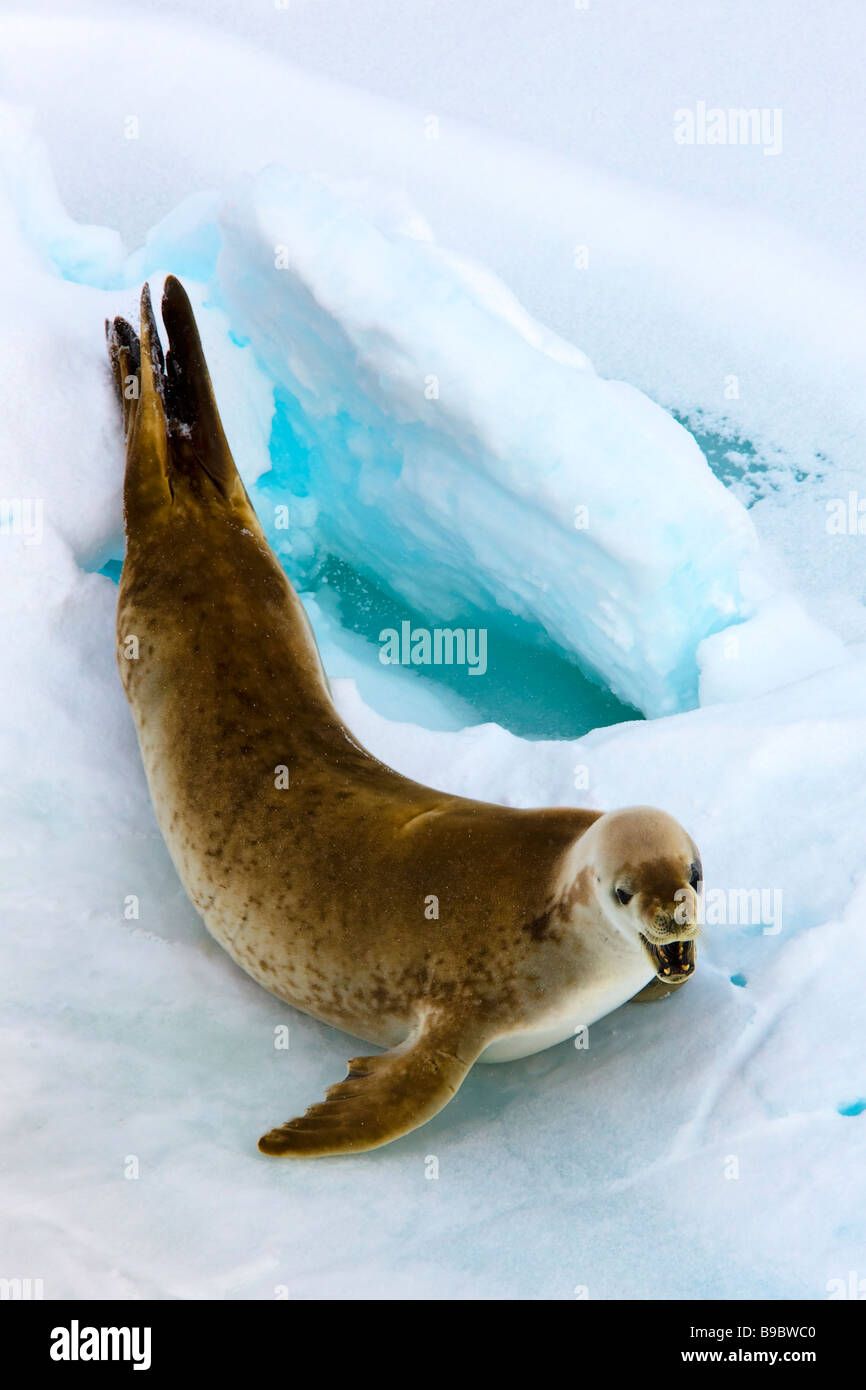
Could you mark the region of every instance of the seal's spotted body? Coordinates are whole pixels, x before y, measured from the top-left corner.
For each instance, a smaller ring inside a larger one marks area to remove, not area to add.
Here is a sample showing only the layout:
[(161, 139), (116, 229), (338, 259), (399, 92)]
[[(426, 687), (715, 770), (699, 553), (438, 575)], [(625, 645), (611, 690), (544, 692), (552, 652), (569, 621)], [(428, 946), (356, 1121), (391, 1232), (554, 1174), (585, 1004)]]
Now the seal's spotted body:
[(160, 827), (186, 890), (212, 933), (239, 965), (274, 994), (317, 1018), (391, 1050), (350, 1064), (349, 1078), (328, 1091), (328, 1100), (259, 1141), (266, 1153), (314, 1156), (374, 1148), (416, 1128), (445, 1105), (475, 1060), (508, 1060), (551, 1046), (634, 996), (657, 976), (669, 988), (685, 980), (693, 967), (695, 847), (673, 819), (646, 807), (606, 815), (575, 809), (517, 810), (445, 795), (396, 774), (361, 748), (333, 707), (304, 609), (268, 545), (235, 468), (222, 431), (191, 309), (179, 282), (169, 276), (162, 304), (170, 351), (164, 362), (145, 287), (140, 340), (122, 319), (109, 329), (109, 348), (119, 385), (138, 377), (140, 398), (123, 402), (128, 451), (124, 498), (127, 546), (118, 602), (118, 658)]

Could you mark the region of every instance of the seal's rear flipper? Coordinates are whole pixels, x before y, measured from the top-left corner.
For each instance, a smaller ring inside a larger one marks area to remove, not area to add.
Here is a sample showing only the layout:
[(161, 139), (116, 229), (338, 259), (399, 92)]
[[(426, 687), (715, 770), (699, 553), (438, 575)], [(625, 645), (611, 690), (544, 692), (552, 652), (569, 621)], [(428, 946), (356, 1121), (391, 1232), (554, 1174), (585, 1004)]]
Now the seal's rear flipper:
[(111, 324), (107, 319), (105, 325), (109, 356), (115, 380), (116, 389), (123, 413), (124, 435), (128, 434), (131, 416), (134, 412), (134, 404), (139, 395), (140, 345), (138, 335), (125, 319), (117, 316)]
[(119, 317), (105, 324), (109, 355), (122, 408), (127, 448), (127, 461), (124, 497), (127, 528), (150, 524), (156, 511), (175, 501), (213, 502), (217, 498), (227, 501), (249, 531), (261, 536), (261, 528), (238, 473), (223, 430), (192, 307), (180, 282), (170, 274), (166, 279), (161, 307), (169, 346), (167, 358), (163, 354), (146, 283), (141, 295), (141, 339), (126, 320)]
[(126, 320), (118, 317), (111, 324), (105, 322), (109, 356), (122, 409), (127, 452), (124, 486), (124, 508), (128, 527), (146, 520), (171, 501), (172, 493), (169, 477), (169, 451), (164, 404), (164, 360), (152, 311), (148, 286), (144, 285), (141, 297), (141, 340)]
[(351, 1060), (347, 1079), (327, 1089), (325, 1101), (309, 1108), (306, 1113), (261, 1137), (258, 1147), (265, 1154), (284, 1157), (316, 1157), (354, 1153), (376, 1148), (411, 1132), (436, 1115), (456, 1093), (487, 1041), (472, 1027), (439, 1018), (425, 1021), (403, 1044), (381, 1055)]
[(165, 281), (162, 303), (162, 315), (169, 343), (166, 371), (166, 400), (174, 451), (179, 463), (187, 468), (200, 466), (227, 500), (249, 504), (223, 429), (192, 306), (182, 284), (170, 274)]

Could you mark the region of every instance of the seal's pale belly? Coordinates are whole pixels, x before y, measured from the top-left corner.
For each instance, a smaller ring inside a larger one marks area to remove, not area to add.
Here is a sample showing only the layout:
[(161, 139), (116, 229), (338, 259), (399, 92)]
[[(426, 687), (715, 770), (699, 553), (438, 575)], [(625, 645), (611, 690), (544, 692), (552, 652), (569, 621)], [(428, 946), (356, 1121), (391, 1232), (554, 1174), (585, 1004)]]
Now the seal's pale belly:
[[(214, 873), (212, 862), (197, 851), (203, 827), (187, 828), (184, 799), (175, 798), (164, 770), (170, 765), (160, 744), (158, 716), (145, 718), (141, 742), (161, 829), (186, 891), (203, 916), (208, 930), (239, 966), (266, 989), (309, 1015), (387, 1049), (396, 1046), (410, 1033), (416, 1017), (418, 993), (413, 971), (419, 957), (417, 936), (407, 929), (401, 951), (385, 953), (386, 959), (360, 957), (356, 948), (361, 925), (355, 921), (348, 935), (332, 922), (330, 931), (323, 931), (323, 919), (305, 920), (301, 902), (272, 900), (269, 882), (237, 872), (228, 877)], [(638, 945), (629, 950), (622, 942), (599, 938), (583, 955), (579, 975), (561, 982), (553, 978), (533, 994), (526, 989), (519, 1008), (501, 1022), (501, 1036), (485, 1048), (478, 1060), (493, 1063), (515, 1060), (556, 1045), (627, 1002), (653, 977), (652, 965)], [(310, 933), (330, 947), (310, 949)]]
[(625, 962), (619, 957), (609, 960), (605, 979), (604, 963), (600, 961), (598, 975), (584, 981), (564, 1000), (559, 1002), (534, 1025), (530, 1023), (491, 1043), (479, 1057), (478, 1062), (501, 1063), (532, 1055), (575, 1037), (581, 1029), (587, 1028), (632, 999), (653, 977), (653, 970), (639, 952), (635, 952), (633, 961)]

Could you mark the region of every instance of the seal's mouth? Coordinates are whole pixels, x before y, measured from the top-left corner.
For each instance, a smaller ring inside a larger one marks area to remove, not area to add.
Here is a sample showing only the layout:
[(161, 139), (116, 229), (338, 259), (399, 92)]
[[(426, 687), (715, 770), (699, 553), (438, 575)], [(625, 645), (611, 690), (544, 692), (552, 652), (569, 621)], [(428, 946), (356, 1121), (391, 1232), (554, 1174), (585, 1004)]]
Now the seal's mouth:
[(661, 980), (671, 983), (679, 983), (694, 973), (696, 961), (695, 940), (677, 940), (664, 944), (651, 943), (642, 933), (641, 940), (655, 968), (657, 977)]

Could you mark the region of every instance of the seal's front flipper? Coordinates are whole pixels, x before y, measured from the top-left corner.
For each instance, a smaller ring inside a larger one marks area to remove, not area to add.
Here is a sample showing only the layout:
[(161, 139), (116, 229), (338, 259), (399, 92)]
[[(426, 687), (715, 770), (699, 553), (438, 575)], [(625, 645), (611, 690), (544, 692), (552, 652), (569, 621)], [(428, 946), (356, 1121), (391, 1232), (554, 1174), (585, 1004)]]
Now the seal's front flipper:
[(488, 1041), (476, 1028), (440, 1018), (426, 1020), (401, 1045), (378, 1056), (350, 1060), (347, 1079), (327, 1089), (325, 1101), (309, 1108), (306, 1113), (260, 1138), (259, 1151), (272, 1156), (311, 1157), (355, 1153), (380, 1147), (418, 1128), (440, 1111), (451, 1099)]

